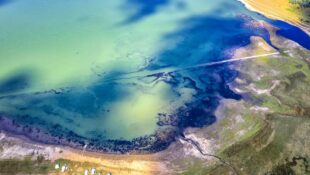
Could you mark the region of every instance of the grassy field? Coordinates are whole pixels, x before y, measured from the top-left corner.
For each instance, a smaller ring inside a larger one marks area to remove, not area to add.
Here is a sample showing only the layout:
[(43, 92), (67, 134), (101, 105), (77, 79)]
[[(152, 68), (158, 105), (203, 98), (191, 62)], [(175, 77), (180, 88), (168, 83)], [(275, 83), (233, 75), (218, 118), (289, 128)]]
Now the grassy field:
[(3, 175), (25, 174), (47, 174), (53, 171), (53, 166), (51, 162), (46, 160), (45, 161), (43, 157), (38, 157), (38, 159), (37, 160), (33, 160), (29, 157), (22, 160), (13, 159), (1, 160), (0, 161), (0, 174)]
[[(248, 79), (247, 81), (252, 83), (254, 87), (264, 88), (269, 89), (273, 85), (272, 81), (276, 80), (280, 82), (277, 86), (268, 93), (264, 94), (259, 94), (251, 93), (251, 98), (254, 99), (254, 104), (263, 107), (268, 108), (270, 111), (266, 113), (262, 113), (260, 117), (264, 120), (265, 125), (261, 125), (256, 130), (252, 128), (252, 132), (249, 136), (226, 149), (221, 155), (224, 159), (232, 163), (240, 172), (240, 174), (259, 174), (276, 175), (297, 174), (299, 175), (310, 174), (308, 162), (310, 161), (310, 145), (308, 133), (310, 133), (310, 95), (309, 91), (310, 83), (310, 76), (309, 63), (307, 59), (308, 51), (302, 51), (297, 49), (290, 55), (285, 55), (278, 59), (270, 59), (263, 61), (255, 60), (244, 63), (241, 69), (241, 74)], [(262, 78), (253, 82), (252, 78), (262, 73)]]
[[(105, 174), (110, 173), (104, 170), (103, 171), (103, 167), (97, 164), (86, 162), (76, 162), (64, 159), (60, 159), (53, 162), (46, 160), (44, 160), (44, 157), (39, 157), (35, 160), (33, 160), (29, 157), (22, 160), (13, 159), (1, 160), (0, 163), (0, 175), (7, 175), (24, 174), (22, 175), (38, 174), (42, 175), (47, 174), (58, 174), (60, 173), (64, 175), (84, 175), (84, 171), (87, 170), (90, 172), (92, 168), (96, 168), (96, 172), (98, 173)], [(64, 166), (65, 164), (68, 168), (65, 172), (61, 172), (61, 167)], [(59, 169), (55, 169), (55, 167), (56, 163), (57, 164), (61, 165)]]

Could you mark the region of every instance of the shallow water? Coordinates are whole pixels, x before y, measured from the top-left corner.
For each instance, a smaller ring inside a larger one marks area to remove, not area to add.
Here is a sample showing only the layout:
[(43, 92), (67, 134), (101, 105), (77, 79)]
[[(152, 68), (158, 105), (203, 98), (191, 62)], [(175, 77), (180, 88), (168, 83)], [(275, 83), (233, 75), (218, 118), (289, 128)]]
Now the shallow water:
[[(180, 69), (197, 64), (226, 59), (230, 58), (234, 49), (249, 44), (251, 36), (262, 36), (270, 45), (269, 34), (264, 28), (246, 25), (253, 20), (268, 20), (264, 17), (246, 10), (242, 4), (233, 0), (197, 0), (193, 1), (171, 0), (115, 0), (111, 1), (93, 0), (8, 0), (0, 4), (0, 113), (20, 125), (38, 129), (43, 132), (62, 139), (68, 135), (72, 136), (71, 140), (81, 140), (101, 142), (108, 140), (127, 140), (152, 135), (158, 131), (173, 128), (198, 127), (215, 122), (213, 113), (221, 97), (239, 99), (238, 95), (230, 91), (226, 84), (238, 74), (224, 65), (216, 67), (170, 74), (158, 74), (147, 76), (160, 70)], [(158, 121), (164, 116), (175, 117), (180, 116), (173, 124)]]

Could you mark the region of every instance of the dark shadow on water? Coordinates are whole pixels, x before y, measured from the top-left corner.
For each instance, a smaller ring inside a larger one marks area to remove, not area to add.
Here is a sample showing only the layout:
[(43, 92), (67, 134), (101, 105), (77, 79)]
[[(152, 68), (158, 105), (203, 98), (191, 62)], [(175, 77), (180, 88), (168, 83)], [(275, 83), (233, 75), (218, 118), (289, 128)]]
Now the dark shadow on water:
[[(0, 99), (2, 104), (6, 104), (11, 109), (16, 109), (14, 110), (7, 111), (0, 107), (0, 129), (17, 134), (24, 135), (34, 140), (45, 143), (52, 144), (62, 144), (83, 149), (84, 144), (89, 143), (92, 150), (96, 150), (109, 152), (114, 150), (122, 150), (122, 144), (118, 147), (114, 145), (114, 141), (107, 140), (104, 134), (105, 133), (93, 131), (92, 137), (84, 137), (69, 129), (63, 126), (62, 123), (65, 123), (75, 127), (81, 127), (82, 124), (78, 122), (77, 117), (94, 118), (104, 115), (110, 111), (109, 106), (106, 104), (126, 98), (129, 94), (128, 89), (127, 89), (129, 85), (120, 84), (112, 81), (105, 83), (105, 78), (100, 78), (98, 82), (85, 88), (79, 88), (73, 87), (68, 90), (52, 90), (44, 92), (40, 92), (17, 95), (8, 96)], [(105, 76), (109, 78), (118, 78), (120, 72), (113, 72)], [(9, 84), (15, 85), (18, 79), (6, 84), (4, 87)], [(133, 144), (129, 141), (124, 141), (128, 145)], [(9, 119), (3, 118), (2, 116), (10, 116)]]
[(162, 51), (148, 68), (148, 69), (153, 70), (159, 69), (159, 68), (172, 66), (180, 68), (193, 65), (230, 58), (230, 53), (225, 53), (228, 49), (242, 47), (250, 44), (250, 36), (260, 36), (271, 45), (270, 36), (268, 31), (261, 27), (247, 27), (246, 24), (252, 20), (250, 17), (244, 16), (233, 18), (221, 18), (210, 16), (196, 16), (183, 21), (183, 22), (179, 30), (173, 33), (166, 35), (165, 39), (169, 45), (169, 49)]
[[(124, 24), (133, 23), (141, 20), (146, 17), (151, 15), (157, 12), (158, 8), (159, 8), (162, 6), (168, 5), (170, 1), (171, 0), (126, 0), (126, 3), (123, 8), (136, 8), (137, 10), (127, 19), (123, 22)], [(184, 4), (180, 4), (183, 5), (182, 8), (184, 5)]]
[(12, 76), (5, 80), (0, 80), (0, 95), (3, 94), (7, 93), (18, 92), (20, 90), (24, 89), (28, 87), (30, 83), (30, 77), (28, 75), (24, 74), (18, 74), (13, 76)]
[[(126, 85), (124, 86), (113, 81), (105, 83), (106, 79), (112, 77), (116, 79), (122, 74), (117, 72), (113, 72), (101, 79), (96, 83), (90, 86), (83, 90), (75, 89), (69, 93), (64, 94), (55, 96), (56, 105), (61, 106), (63, 110), (71, 112), (73, 117), (76, 113), (78, 115), (82, 115), (90, 117), (96, 117), (101, 108), (107, 104), (116, 101), (120, 100), (127, 97), (129, 93), (126, 88)], [(105, 110), (109, 110), (108, 108)]]
[[(44, 116), (58, 117), (65, 122), (69, 122), (75, 125), (74, 120), (75, 116), (81, 116), (85, 118), (95, 118), (102, 115), (103, 112), (102, 109), (104, 107), (109, 103), (120, 100), (127, 97), (129, 94), (127, 87), (112, 81), (113, 82), (105, 83), (105, 78), (100, 78), (97, 83), (89, 86), (85, 88), (79, 88), (73, 87), (69, 90), (63, 91), (52, 90), (45, 93), (33, 94), (29, 94), (25, 96), (20, 97), (27, 99), (32, 103), (27, 104), (23, 104), (23, 108), (28, 109), (26, 110), (32, 117), (40, 117), (35, 115), (36, 112), (41, 111)], [(113, 72), (106, 76), (117, 78), (120, 74)], [(104, 110), (108, 111), (109, 107)]]
[(7, 4), (11, 2), (11, 0), (0, 0), (0, 6), (6, 5)]

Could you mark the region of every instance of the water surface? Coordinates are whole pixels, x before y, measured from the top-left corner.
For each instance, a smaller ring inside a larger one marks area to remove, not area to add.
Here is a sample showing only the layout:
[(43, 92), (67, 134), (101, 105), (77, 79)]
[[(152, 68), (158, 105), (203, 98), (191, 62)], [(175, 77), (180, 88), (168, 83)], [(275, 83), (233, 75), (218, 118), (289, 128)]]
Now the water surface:
[[(108, 141), (112, 150), (120, 145), (129, 150), (139, 148), (147, 150), (174, 139), (168, 133), (178, 133), (187, 127), (200, 127), (215, 122), (214, 112), (221, 98), (241, 99), (240, 95), (234, 94), (227, 85), (238, 73), (224, 65), (196, 70), (164, 74), (163, 70), (180, 69), (197, 64), (229, 59), (235, 49), (250, 44), (250, 36), (259, 36), (272, 46), (268, 31), (262, 27), (249, 25), (254, 20), (270, 20), (246, 9), (236, 0), (194, 0), (115, 0), (111, 1), (91, 0), (9, 0), (0, 2), (0, 113), (5, 119), (0, 120), (0, 129), (13, 131), (24, 134), (33, 139), (50, 143), (71, 143), (82, 146), (87, 143), (98, 149), (106, 146)], [(307, 43), (286, 34), (282, 35), (299, 43), (307, 48)], [(278, 25), (281, 36), (282, 25)], [(150, 147), (149, 143), (156, 146)]]

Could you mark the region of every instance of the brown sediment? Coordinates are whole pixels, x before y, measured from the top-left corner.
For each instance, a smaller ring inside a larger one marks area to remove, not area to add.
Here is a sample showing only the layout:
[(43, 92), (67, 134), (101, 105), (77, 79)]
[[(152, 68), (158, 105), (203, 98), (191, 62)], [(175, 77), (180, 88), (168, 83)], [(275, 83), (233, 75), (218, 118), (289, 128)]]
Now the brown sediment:
[[(0, 138), (1, 143), (0, 147), (4, 149), (4, 152), (0, 151), (0, 159), (22, 158), (28, 156), (32, 153), (39, 155), (43, 155), (46, 159), (54, 161), (59, 159), (63, 159), (75, 162), (88, 162), (88, 163), (100, 166), (100, 169), (113, 174), (123, 174), (121, 175), (133, 174), (138, 175), (169, 174), (162, 157), (161, 153), (153, 154), (143, 154), (139, 155), (131, 154), (111, 154), (107, 153), (93, 152), (86, 150), (86, 146), (81, 149), (72, 148), (68, 146), (62, 146), (59, 144), (56, 145), (47, 143), (45, 144), (22, 134), (22, 131), (29, 131), (22, 128), (19, 128), (20, 131), (13, 132), (5, 131), (6, 127), (3, 127), (1, 127)], [(11, 127), (13, 125), (9, 119), (0, 116), (0, 124), (5, 125), (9, 125), (7, 127)], [(4, 145), (10, 145), (7, 147), (1, 147)]]
[(31, 153), (32, 156), (36, 156), (43, 155), (47, 160), (51, 160), (53, 162), (57, 160), (62, 159), (68, 160), (74, 162), (87, 162), (106, 172), (111, 172), (112, 174), (131, 175), (142, 175), (165, 174), (170, 174), (162, 158), (162, 154), (160, 153), (155, 154), (139, 155), (124, 154), (124, 155), (109, 154), (86, 151), (76, 149), (68, 147), (59, 146), (53, 145), (47, 145), (39, 143), (34, 142), (22, 136), (18, 135), (7, 134), (0, 131), (0, 138), (1, 144), (5, 151), (0, 154), (1, 159), (11, 159), (9, 158), (17, 159), (21, 158), (21, 159)]
[(120, 155), (104, 154), (88, 152), (66, 148), (60, 154), (56, 154), (55, 157), (57, 160), (63, 158), (68, 160), (80, 162), (89, 162), (100, 165), (104, 170), (108, 172), (112, 172), (112, 174), (135, 174), (139, 175), (139, 174), (143, 175), (164, 174), (169, 174), (163, 163), (159, 161), (159, 157), (155, 154), (143, 155)]

